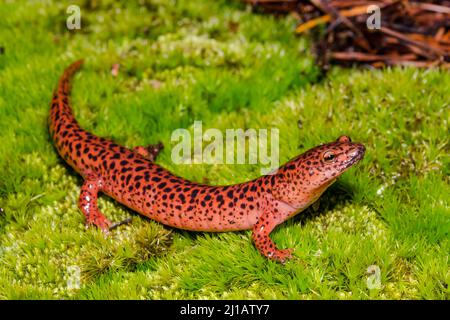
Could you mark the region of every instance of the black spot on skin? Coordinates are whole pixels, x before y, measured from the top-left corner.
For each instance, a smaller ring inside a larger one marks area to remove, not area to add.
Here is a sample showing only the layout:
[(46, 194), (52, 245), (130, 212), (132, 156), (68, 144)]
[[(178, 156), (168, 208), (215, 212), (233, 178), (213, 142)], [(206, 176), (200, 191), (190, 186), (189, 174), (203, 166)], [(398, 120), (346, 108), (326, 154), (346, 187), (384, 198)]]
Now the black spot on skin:
[(276, 175), (272, 175), (270, 179), (272, 181), (270, 182), (273, 187), (276, 183), (275, 176)]
[(129, 164), (129, 162), (125, 160), (122, 160), (120, 163), (120, 165), (124, 166), (128, 164)]
[(115, 168), (115, 163), (116, 162), (112, 161), (109, 166), (109, 169), (112, 170)]
[(161, 179), (158, 177), (153, 177), (151, 180), (155, 182), (159, 182)]
[(162, 189), (167, 185), (165, 184), (167, 183), (163, 182), (159, 184), (158, 183), (157, 188)]

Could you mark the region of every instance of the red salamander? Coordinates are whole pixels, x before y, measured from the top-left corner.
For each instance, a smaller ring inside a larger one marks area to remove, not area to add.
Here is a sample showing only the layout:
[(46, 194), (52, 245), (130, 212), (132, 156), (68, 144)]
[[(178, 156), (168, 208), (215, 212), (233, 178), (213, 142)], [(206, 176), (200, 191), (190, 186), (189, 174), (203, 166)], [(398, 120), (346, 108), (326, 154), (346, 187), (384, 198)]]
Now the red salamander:
[(278, 225), (297, 214), (316, 201), (327, 188), (344, 172), (362, 159), (366, 148), (361, 144), (352, 142), (348, 136), (341, 136), (335, 141), (315, 147), (289, 161), (278, 169), (275, 174), (262, 176), (254, 180), (238, 184), (225, 186), (214, 186), (196, 183), (175, 175), (154, 162), (155, 156), (162, 147), (157, 145), (151, 148), (137, 147), (132, 150), (119, 145), (110, 140), (96, 136), (82, 129), (74, 117), (69, 101), (70, 79), (82, 64), (81, 60), (74, 63), (67, 68), (60, 79), (52, 99), (49, 120), (49, 132), (59, 154), (66, 162), (84, 178), (79, 199), (79, 206), (86, 219), (87, 224), (93, 224), (107, 232), (112, 224), (99, 210), (97, 200), (100, 192), (112, 197), (122, 204), (143, 215), (171, 227), (194, 231), (220, 232), (252, 229), (252, 238), (257, 249), (267, 258), (283, 263), (290, 257), (292, 249), (279, 250), (269, 236), (272, 230)]

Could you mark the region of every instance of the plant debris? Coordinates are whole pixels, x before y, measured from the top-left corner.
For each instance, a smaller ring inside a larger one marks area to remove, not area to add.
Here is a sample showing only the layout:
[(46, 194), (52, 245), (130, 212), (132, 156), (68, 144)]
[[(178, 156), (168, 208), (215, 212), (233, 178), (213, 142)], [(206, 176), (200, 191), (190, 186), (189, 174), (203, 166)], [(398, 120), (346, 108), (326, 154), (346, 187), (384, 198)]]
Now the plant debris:
[(299, 24), (296, 29), (296, 33), (300, 34), (324, 25), (325, 29), (315, 34), (315, 51), (318, 63), (326, 70), (331, 62), (345, 65), (362, 64), (378, 68), (390, 65), (410, 65), (418, 67), (433, 67), (440, 66), (447, 69), (450, 67), (450, 1), (446, 0), (425, 1), (395, 0), (364, 1), (359, 0), (243, 0), (257, 9), (261, 9), (266, 12), (278, 14), (291, 13), (298, 18)]

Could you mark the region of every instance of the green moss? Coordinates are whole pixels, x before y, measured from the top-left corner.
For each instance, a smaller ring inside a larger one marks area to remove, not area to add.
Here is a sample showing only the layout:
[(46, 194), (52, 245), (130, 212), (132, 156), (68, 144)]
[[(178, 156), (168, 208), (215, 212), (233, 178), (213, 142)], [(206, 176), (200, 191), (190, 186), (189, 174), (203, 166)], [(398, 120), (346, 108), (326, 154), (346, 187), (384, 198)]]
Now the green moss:
[[(449, 202), (449, 115), (448, 92), (450, 77), (447, 71), (392, 68), (381, 70), (334, 69), (319, 83), (319, 72), (313, 62), (308, 39), (293, 36), (294, 20), (253, 14), (239, 1), (140, 1), (136, 3), (106, 1), (78, 1), (82, 15), (82, 30), (69, 32), (65, 27), (67, 1), (43, 2), (15, 1), (0, 4), (0, 45), (6, 49), (0, 61), (0, 208), (0, 299), (209, 299), (448, 299), (450, 279), (448, 258), (450, 221)], [(362, 163), (348, 172), (324, 194), (318, 212), (311, 209), (279, 226), (272, 235), (279, 247), (294, 247), (294, 259), (284, 266), (265, 260), (252, 245), (249, 232), (214, 234), (187, 232), (168, 228), (140, 216), (106, 197), (100, 199), (101, 210), (114, 222), (133, 216), (131, 224), (121, 226), (106, 237), (98, 230), (84, 227), (84, 219), (76, 205), (82, 180), (58, 156), (49, 139), (46, 124), (51, 93), (63, 68), (82, 56), (87, 63), (75, 80), (72, 100), (77, 118), (86, 129), (130, 147), (162, 141), (166, 147), (157, 161), (175, 173), (191, 180), (216, 184), (234, 183), (258, 177), (259, 165), (175, 165), (170, 160), (172, 130), (179, 128), (192, 129), (193, 120), (203, 120), (203, 128), (278, 128), (280, 132), (280, 157), (283, 162), (313, 146), (345, 134), (366, 145), (367, 153)], [(374, 267), (380, 270), (380, 287), (369, 289), (367, 282)], [(74, 286), (72, 270), (80, 270), (80, 284)], [(111, 66), (120, 63), (118, 77), (112, 77)]]

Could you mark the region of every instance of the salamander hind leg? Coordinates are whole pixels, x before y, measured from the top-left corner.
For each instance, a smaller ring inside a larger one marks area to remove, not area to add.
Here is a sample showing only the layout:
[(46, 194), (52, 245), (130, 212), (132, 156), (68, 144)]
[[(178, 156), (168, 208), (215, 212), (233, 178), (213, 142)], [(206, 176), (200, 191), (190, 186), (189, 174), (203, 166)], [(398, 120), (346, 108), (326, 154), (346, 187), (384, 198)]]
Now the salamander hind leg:
[(102, 187), (101, 179), (93, 176), (89, 176), (85, 181), (81, 189), (79, 200), (79, 206), (86, 218), (86, 224), (91, 226), (91, 224), (95, 225), (99, 228), (104, 232), (108, 232), (110, 227), (111, 223), (100, 211), (97, 204), (98, 200), (98, 194)]
[(147, 146), (138, 146), (134, 148), (133, 147), (133, 151), (139, 154), (149, 160), (153, 162), (164, 147), (162, 143), (160, 142), (156, 144), (151, 144)]
[(269, 235), (274, 228), (278, 225), (278, 221), (272, 213), (261, 215), (258, 221), (254, 226), (252, 236), (254, 243), (259, 252), (269, 259), (279, 262), (283, 264), (289, 259), (292, 258), (292, 253), (293, 249), (285, 249), (281, 250), (277, 248), (275, 244), (271, 239)]

